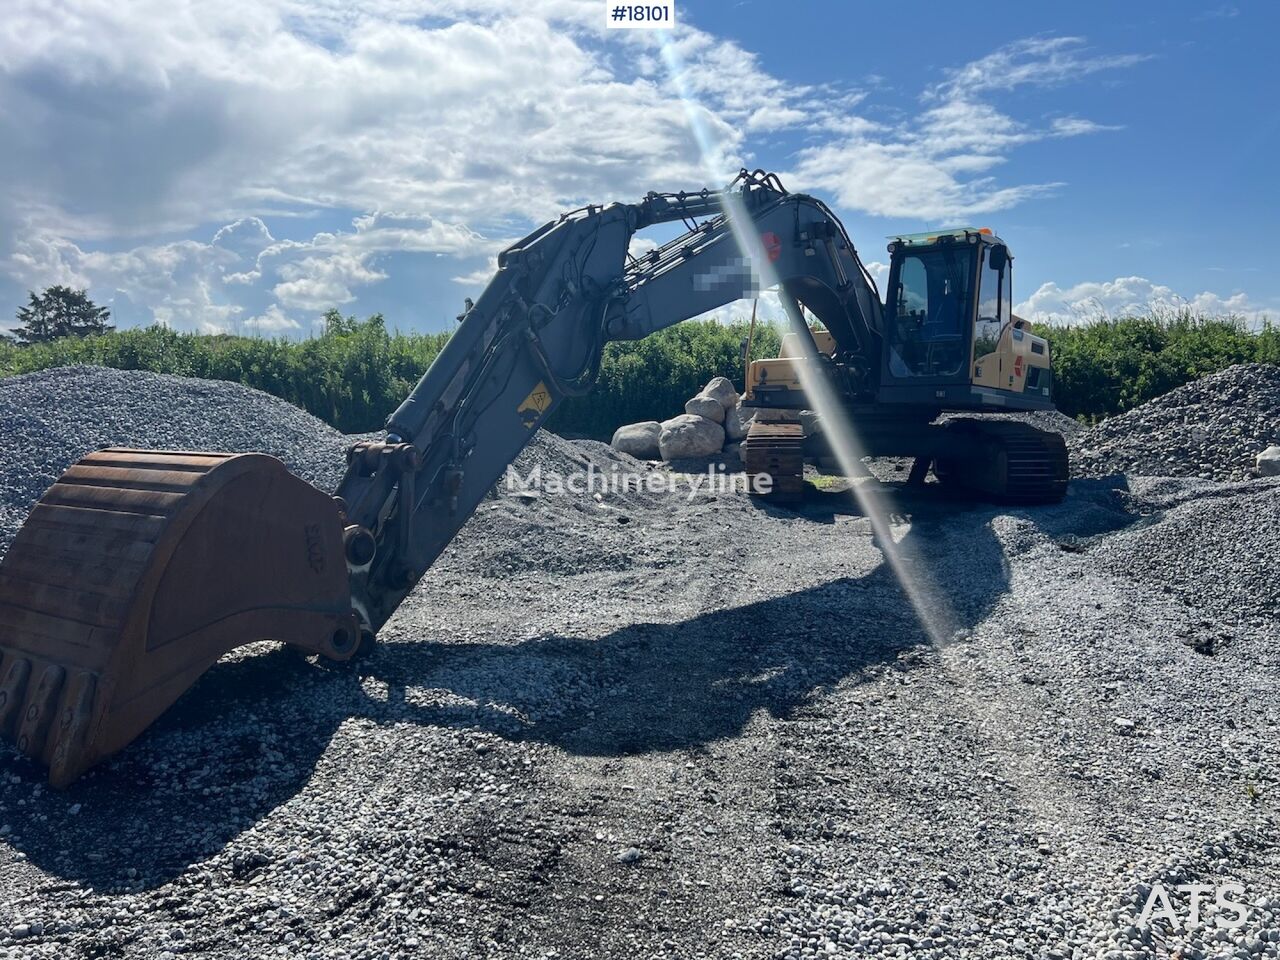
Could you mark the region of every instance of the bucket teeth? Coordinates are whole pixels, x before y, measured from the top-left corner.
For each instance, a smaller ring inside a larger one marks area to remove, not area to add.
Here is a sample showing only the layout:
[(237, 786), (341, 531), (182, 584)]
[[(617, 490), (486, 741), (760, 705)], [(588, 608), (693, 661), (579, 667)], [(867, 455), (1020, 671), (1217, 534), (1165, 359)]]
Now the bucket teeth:
[(34, 684), (30, 684), (16, 736), (16, 746), (22, 752), (33, 758), (39, 759), (43, 756), (45, 744), (44, 740), (57, 705), (58, 698), (66, 671), (60, 666), (47, 663), (40, 672)]
[(3, 672), (0, 676), (0, 734), (8, 734), (15, 718), (20, 716), (25, 697), (27, 680), (31, 669), (31, 661), (25, 657), (6, 653), (0, 666)]
[(49, 767), (49, 781), (55, 787), (63, 787), (74, 779), (80, 767), (82, 753), (93, 712), (96, 678), (92, 673), (81, 671), (74, 676), (66, 686), (61, 702), (57, 726), (50, 737), (52, 749), (46, 750)]

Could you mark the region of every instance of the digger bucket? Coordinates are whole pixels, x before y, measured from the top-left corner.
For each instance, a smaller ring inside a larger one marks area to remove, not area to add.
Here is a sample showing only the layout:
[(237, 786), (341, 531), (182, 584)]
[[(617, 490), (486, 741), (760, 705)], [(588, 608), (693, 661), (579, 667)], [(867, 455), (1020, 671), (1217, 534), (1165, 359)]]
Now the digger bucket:
[(351, 610), (339, 507), (335, 500), (289, 473), (281, 462), (269, 456), (109, 449), (90, 454), (66, 471), (35, 506), (0, 565), (0, 733), (24, 753), (49, 767), (49, 784), (61, 788), (102, 759), (124, 748), (227, 651), (253, 641), (272, 639), (336, 659), (347, 659), (359, 645), (358, 623)]

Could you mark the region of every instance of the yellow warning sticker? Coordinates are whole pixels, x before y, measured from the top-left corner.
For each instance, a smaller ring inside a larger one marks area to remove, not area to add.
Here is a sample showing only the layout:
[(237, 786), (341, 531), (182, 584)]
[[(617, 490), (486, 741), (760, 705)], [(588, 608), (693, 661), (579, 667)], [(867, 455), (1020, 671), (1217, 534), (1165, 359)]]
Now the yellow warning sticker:
[(551, 395), (544, 382), (539, 381), (518, 408), (517, 412), (526, 428), (532, 428), (551, 404)]

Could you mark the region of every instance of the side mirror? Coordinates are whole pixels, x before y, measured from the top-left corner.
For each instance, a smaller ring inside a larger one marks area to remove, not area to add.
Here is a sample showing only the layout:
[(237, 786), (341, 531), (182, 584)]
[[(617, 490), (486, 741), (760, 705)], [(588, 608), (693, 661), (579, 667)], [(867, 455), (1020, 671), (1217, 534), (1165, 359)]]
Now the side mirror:
[(1008, 254), (1007, 247), (1001, 244), (990, 246), (988, 253), (988, 264), (991, 269), (998, 272), (1002, 271), (1006, 268), (1008, 260)]

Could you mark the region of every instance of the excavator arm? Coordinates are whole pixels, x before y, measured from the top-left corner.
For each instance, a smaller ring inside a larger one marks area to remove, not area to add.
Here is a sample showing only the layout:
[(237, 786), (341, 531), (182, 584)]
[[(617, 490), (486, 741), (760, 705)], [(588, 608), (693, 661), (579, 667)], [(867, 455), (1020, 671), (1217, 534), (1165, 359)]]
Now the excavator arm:
[[(795, 328), (809, 334), (801, 312), (806, 307), (831, 330), (845, 369), (863, 369), (869, 387), (876, 376), (881, 307), (872, 283), (838, 220), (816, 199), (786, 192), (774, 175), (744, 172), (724, 191), (649, 195), (638, 203), (588, 206), (541, 227), (499, 255), (497, 272), (411, 394), (388, 419), (385, 441), (354, 444), (337, 496), (328, 496), (288, 473), (280, 462), (265, 456), (110, 449), (90, 454), (67, 471), (38, 502), (0, 565), (0, 733), (50, 770), (50, 783), (63, 786), (134, 739), (224, 653), (247, 643), (270, 638), (331, 659), (347, 659), (382, 627), (542, 424), (564, 400), (591, 390), (608, 341), (636, 339), (775, 285)], [(642, 228), (683, 221), (688, 232), (638, 258), (628, 254), (632, 239)]]
[[(840, 223), (823, 204), (807, 196), (788, 194), (774, 176), (744, 171), (726, 191), (651, 195), (638, 203), (583, 208), (548, 224), (500, 254), (496, 274), (416, 388), (387, 421), (387, 441), (357, 445), (338, 494), (346, 512), (346, 540), (353, 603), (366, 633), (377, 631), (447, 545), (508, 466), (562, 401), (591, 390), (607, 341), (636, 339), (778, 284), (784, 301), (799, 319), (799, 302), (812, 309), (848, 350), (872, 356), (879, 323), (879, 299)], [(690, 230), (637, 259), (627, 253), (637, 231), (657, 224), (684, 221)]]

